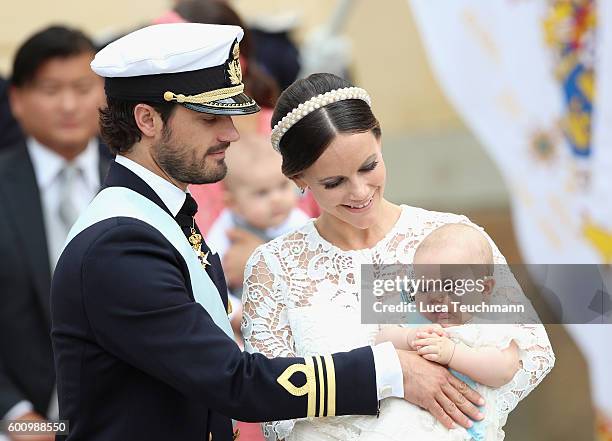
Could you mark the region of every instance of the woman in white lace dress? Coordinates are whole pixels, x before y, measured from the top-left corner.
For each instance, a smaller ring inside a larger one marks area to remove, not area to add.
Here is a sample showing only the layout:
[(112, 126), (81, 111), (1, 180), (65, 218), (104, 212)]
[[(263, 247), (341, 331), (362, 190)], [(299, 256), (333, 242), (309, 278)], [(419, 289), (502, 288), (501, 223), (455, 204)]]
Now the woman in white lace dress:
[[(321, 215), (298, 229), (259, 247), (250, 258), (245, 271), (243, 331), (246, 350), (272, 356), (304, 355), (342, 351), (373, 343), (380, 326), (361, 324), (360, 293), (360, 265), (365, 264), (410, 264), (417, 246), (429, 232), (446, 223), (472, 223), (464, 216), (430, 211), (405, 205), (399, 206), (384, 199), (386, 173), (382, 153), (380, 127), (370, 109), (367, 93), (330, 74), (318, 74), (296, 82), (283, 93), (273, 114), (272, 144), (283, 155), (283, 172), (302, 189), (309, 189), (322, 209)], [(422, 441), (469, 440), (469, 436), (464, 429), (447, 429), (423, 409), (402, 400), (390, 398), (382, 402), (379, 418), (352, 416), (270, 422), (264, 424), (264, 434), (268, 440), (301, 440), (306, 441), (347, 440), (378, 441), (408, 439)], [(495, 409), (484, 408), (498, 420), (503, 419), (543, 378), (553, 366), (554, 357), (550, 343), (542, 325), (517, 325), (515, 329), (520, 357), (520, 368), (509, 383), (497, 389), (498, 397)], [(505, 264), (505, 259), (491, 241), (495, 264)], [(501, 430), (493, 439), (504, 439)]]

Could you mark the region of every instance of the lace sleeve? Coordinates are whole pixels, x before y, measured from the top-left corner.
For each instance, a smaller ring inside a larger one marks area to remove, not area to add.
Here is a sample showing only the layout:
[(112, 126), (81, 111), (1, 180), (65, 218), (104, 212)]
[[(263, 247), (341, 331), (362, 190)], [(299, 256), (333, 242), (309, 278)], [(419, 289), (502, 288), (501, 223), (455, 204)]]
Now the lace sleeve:
[[(258, 248), (250, 258), (245, 269), (243, 295), (243, 317), (241, 327), (244, 340), (244, 347), (246, 351), (251, 353), (258, 352), (270, 357), (295, 356), (292, 334), (287, 319), (287, 306), (283, 295), (286, 291), (278, 259), (266, 249), (265, 245)], [(267, 441), (275, 441), (285, 439), (292, 430), (296, 420), (288, 420), (262, 423), (262, 428), (264, 436)]]
[(512, 332), (504, 346), (508, 346), (511, 339), (519, 346), (520, 365), (519, 369), (510, 382), (497, 389), (498, 400), (497, 405), (498, 411), (505, 417), (515, 408), (519, 401), (526, 397), (543, 379), (551, 370), (555, 362), (555, 357), (546, 332), (530, 302), (526, 298), (508, 265), (505, 259), (493, 241), (481, 227), (464, 218), (462, 221), (480, 230), (487, 238), (492, 246), (495, 268), (494, 276), (497, 284), (496, 292), (505, 297), (502, 302), (511, 303), (520, 303), (528, 306), (529, 324), (512, 324)]

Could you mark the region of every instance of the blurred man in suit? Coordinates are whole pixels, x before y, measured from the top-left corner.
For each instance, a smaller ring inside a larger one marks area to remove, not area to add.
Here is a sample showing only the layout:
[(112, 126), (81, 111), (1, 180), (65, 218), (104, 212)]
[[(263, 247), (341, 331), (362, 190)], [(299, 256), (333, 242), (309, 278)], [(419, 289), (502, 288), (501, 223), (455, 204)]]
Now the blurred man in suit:
[(25, 133), (25, 140), (7, 148), (0, 156), (0, 253), (2, 264), (0, 268), (1, 303), (0, 314), (0, 357), (0, 418), (31, 420), (53, 418), (58, 416), (53, 357), (50, 336), (50, 320), (49, 301), (51, 275), (70, 227), (97, 192), (110, 162), (110, 152), (96, 139), (98, 110), (104, 102), (103, 80), (92, 72), (89, 65), (95, 54), (93, 42), (80, 31), (63, 27), (51, 27), (34, 34), (17, 50), (8, 92), (13, 113)]
[(12, 114), (9, 103), (8, 96), (8, 90), (9, 82), (0, 76), (0, 152), (11, 146), (15, 145), (22, 139), (23, 135), (19, 126)]

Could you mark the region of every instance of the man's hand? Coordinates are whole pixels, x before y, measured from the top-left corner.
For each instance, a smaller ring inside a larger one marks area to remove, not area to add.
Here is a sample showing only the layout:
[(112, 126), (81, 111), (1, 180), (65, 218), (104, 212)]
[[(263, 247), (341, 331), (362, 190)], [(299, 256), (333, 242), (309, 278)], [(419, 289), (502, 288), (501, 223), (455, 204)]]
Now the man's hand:
[(484, 417), (475, 405), (483, 405), (484, 401), (480, 395), (454, 376), (445, 368), (435, 363), (427, 361), (415, 352), (397, 350), (404, 378), (404, 398), (408, 401), (427, 410), (448, 429), (456, 427), (455, 422), (468, 429), (473, 424), (470, 420), (480, 420)]
[(256, 247), (264, 243), (260, 238), (249, 232), (239, 228), (235, 228), (227, 231), (227, 236), (231, 243), (230, 247), (224, 256), (222, 264), (224, 272), (230, 288), (242, 287), (245, 267), (248, 260)]
[[(9, 439), (12, 441), (55, 441), (55, 433), (51, 434), (41, 434), (37, 435), (31, 434), (9, 434)], [(37, 422), (35, 421), (43, 422), (47, 420), (36, 412), (29, 412), (14, 420), (17, 421), (30, 421)]]

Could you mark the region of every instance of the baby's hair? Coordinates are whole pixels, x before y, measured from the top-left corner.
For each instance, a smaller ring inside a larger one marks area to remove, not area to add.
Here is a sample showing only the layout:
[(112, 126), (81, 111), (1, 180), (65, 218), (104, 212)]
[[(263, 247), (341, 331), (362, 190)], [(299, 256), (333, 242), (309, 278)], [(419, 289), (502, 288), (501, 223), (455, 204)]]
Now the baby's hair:
[[(466, 252), (470, 259), (464, 263), (469, 264), (486, 265), (486, 275), (490, 277), (493, 273), (493, 251), (490, 242), (481, 231), (469, 225), (461, 223), (450, 223), (441, 226), (430, 232), (423, 240), (416, 249), (414, 259), (416, 260), (418, 256), (426, 252), (437, 251), (442, 252), (451, 248), (460, 249)], [(441, 261), (434, 263), (439, 264), (449, 263)]]

